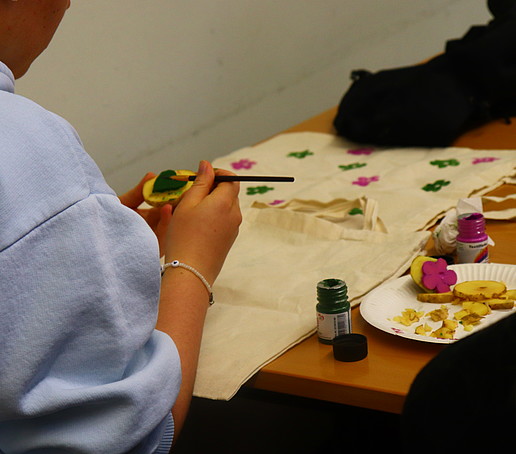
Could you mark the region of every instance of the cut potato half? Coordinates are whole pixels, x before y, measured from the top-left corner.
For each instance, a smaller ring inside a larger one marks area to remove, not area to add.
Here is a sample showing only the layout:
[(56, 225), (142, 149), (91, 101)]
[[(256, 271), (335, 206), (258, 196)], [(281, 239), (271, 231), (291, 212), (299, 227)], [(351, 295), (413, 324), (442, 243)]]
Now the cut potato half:
[[(154, 184), (157, 177), (156, 177), (144, 183), (143, 190), (143, 195), (145, 202), (154, 207), (159, 207), (169, 203), (170, 204), (176, 204), (183, 193), (190, 189), (194, 182), (188, 182), (183, 186), (174, 190), (163, 192), (153, 192)], [(175, 170), (176, 175), (195, 175), (194, 172), (187, 170)]]
[(422, 268), (423, 264), (428, 261), (436, 262), (438, 260), (436, 258), (421, 255), (414, 258), (412, 262), (410, 268), (410, 275), (413, 280), (420, 288), (426, 292), (431, 292), (431, 290), (425, 287), (422, 282), (423, 277), (423, 273)]

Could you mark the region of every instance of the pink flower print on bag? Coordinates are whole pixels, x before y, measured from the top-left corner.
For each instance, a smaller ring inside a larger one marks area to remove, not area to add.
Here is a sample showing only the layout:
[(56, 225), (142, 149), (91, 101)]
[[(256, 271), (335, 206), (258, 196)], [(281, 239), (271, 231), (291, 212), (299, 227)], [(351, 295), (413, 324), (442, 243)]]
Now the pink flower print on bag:
[(373, 176), (371, 177), (360, 177), (356, 180), (352, 182), (352, 184), (362, 186), (367, 186), (372, 182), (380, 181), (379, 180), (379, 176)]
[(498, 160), (500, 158), (494, 157), (485, 157), (483, 158), (475, 158), (472, 162), (472, 164), (476, 165), (476, 164), (493, 162), (494, 161)]
[(362, 148), (358, 149), (352, 149), (347, 151), (348, 154), (357, 155), (369, 155), (374, 152), (374, 148)]
[(231, 163), (231, 167), (236, 170), (240, 170), (245, 169), (247, 170), (252, 168), (253, 166), (257, 164), (255, 161), (252, 161), (248, 159), (239, 159), (241, 160)]

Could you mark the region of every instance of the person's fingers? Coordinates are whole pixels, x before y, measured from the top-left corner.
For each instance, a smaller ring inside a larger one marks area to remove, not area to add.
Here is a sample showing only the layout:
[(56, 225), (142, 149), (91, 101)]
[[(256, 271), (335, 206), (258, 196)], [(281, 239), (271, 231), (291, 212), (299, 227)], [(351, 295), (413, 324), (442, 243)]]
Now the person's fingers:
[[(223, 183), (218, 183), (213, 192), (221, 193), (225, 193), (226, 195), (234, 198), (238, 195), (240, 188), (240, 182), (221, 182)], [(218, 169), (215, 171), (215, 175), (236, 175), (232, 172), (224, 169)]]
[(139, 207), (143, 201), (143, 196), (142, 191), (144, 183), (149, 180), (155, 177), (155, 174), (148, 172), (142, 179), (138, 184), (138, 185), (119, 197), (122, 204), (130, 208), (135, 209)]
[(182, 200), (179, 204), (186, 204), (184, 203), (195, 205), (201, 202), (211, 191), (213, 186), (215, 173), (212, 166), (208, 161), (202, 160), (199, 165), (199, 166), (195, 181), (191, 188), (182, 195)]
[(169, 204), (165, 204), (159, 211), (160, 217), (155, 229), (155, 233), (158, 239), (160, 250), (160, 257), (164, 254), (166, 249), (167, 231), (172, 218), (173, 207)]

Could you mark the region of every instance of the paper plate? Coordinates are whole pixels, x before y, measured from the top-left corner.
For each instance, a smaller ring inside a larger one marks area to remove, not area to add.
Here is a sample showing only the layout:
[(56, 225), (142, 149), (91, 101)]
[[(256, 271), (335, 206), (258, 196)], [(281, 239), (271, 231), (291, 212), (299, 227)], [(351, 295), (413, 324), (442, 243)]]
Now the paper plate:
[[(516, 309), (494, 310), (480, 321), (471, 331), (466, 331), (460, 323), (457, 328), (454, 339), (444, 339), (415, 334), (414, 329), (422, 323), (427, 323), (434, 330), (441, 326), (443, 322), (433, 322), (429, 317), (423, 316), (419, 322), (409, 326), (393, 321), (394, 317), (402, 314), (405, 309), (410, 308), (427, 313), (440, 307), (440, 304), (418, 302), (416, 297), (420, 290), (409, 275), (407, 275), (379, 286), (364, 297), (360, 305), (360, 313), (369, 324), (385, 332), (418, 341), (434, 343), (451, 343), (499, 320), (515, 312)], [(504, 282), (508, 289), (516, 289), (516, 265), (496, 264), (472, 264), (452, 265), (448, 267), (457, 273), (458, 282), (477, 280), (491, 280)], [(461, 309), (461, 306), (448, 303), (449, 318), (453, 320), (453, 313)]]

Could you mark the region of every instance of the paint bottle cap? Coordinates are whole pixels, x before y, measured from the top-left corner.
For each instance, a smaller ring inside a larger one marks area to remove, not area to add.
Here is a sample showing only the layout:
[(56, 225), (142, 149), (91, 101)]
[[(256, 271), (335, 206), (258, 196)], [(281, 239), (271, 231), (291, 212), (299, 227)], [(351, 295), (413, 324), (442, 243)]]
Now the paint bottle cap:
[(367, 356), (368, 352), (367, 340), (366, 336), (356, 333), (351, 333), (338, 336), (333, 340), (333, 354), (335, 359), (339, 361), (348, 362), (358, 361), (363, 359)]

